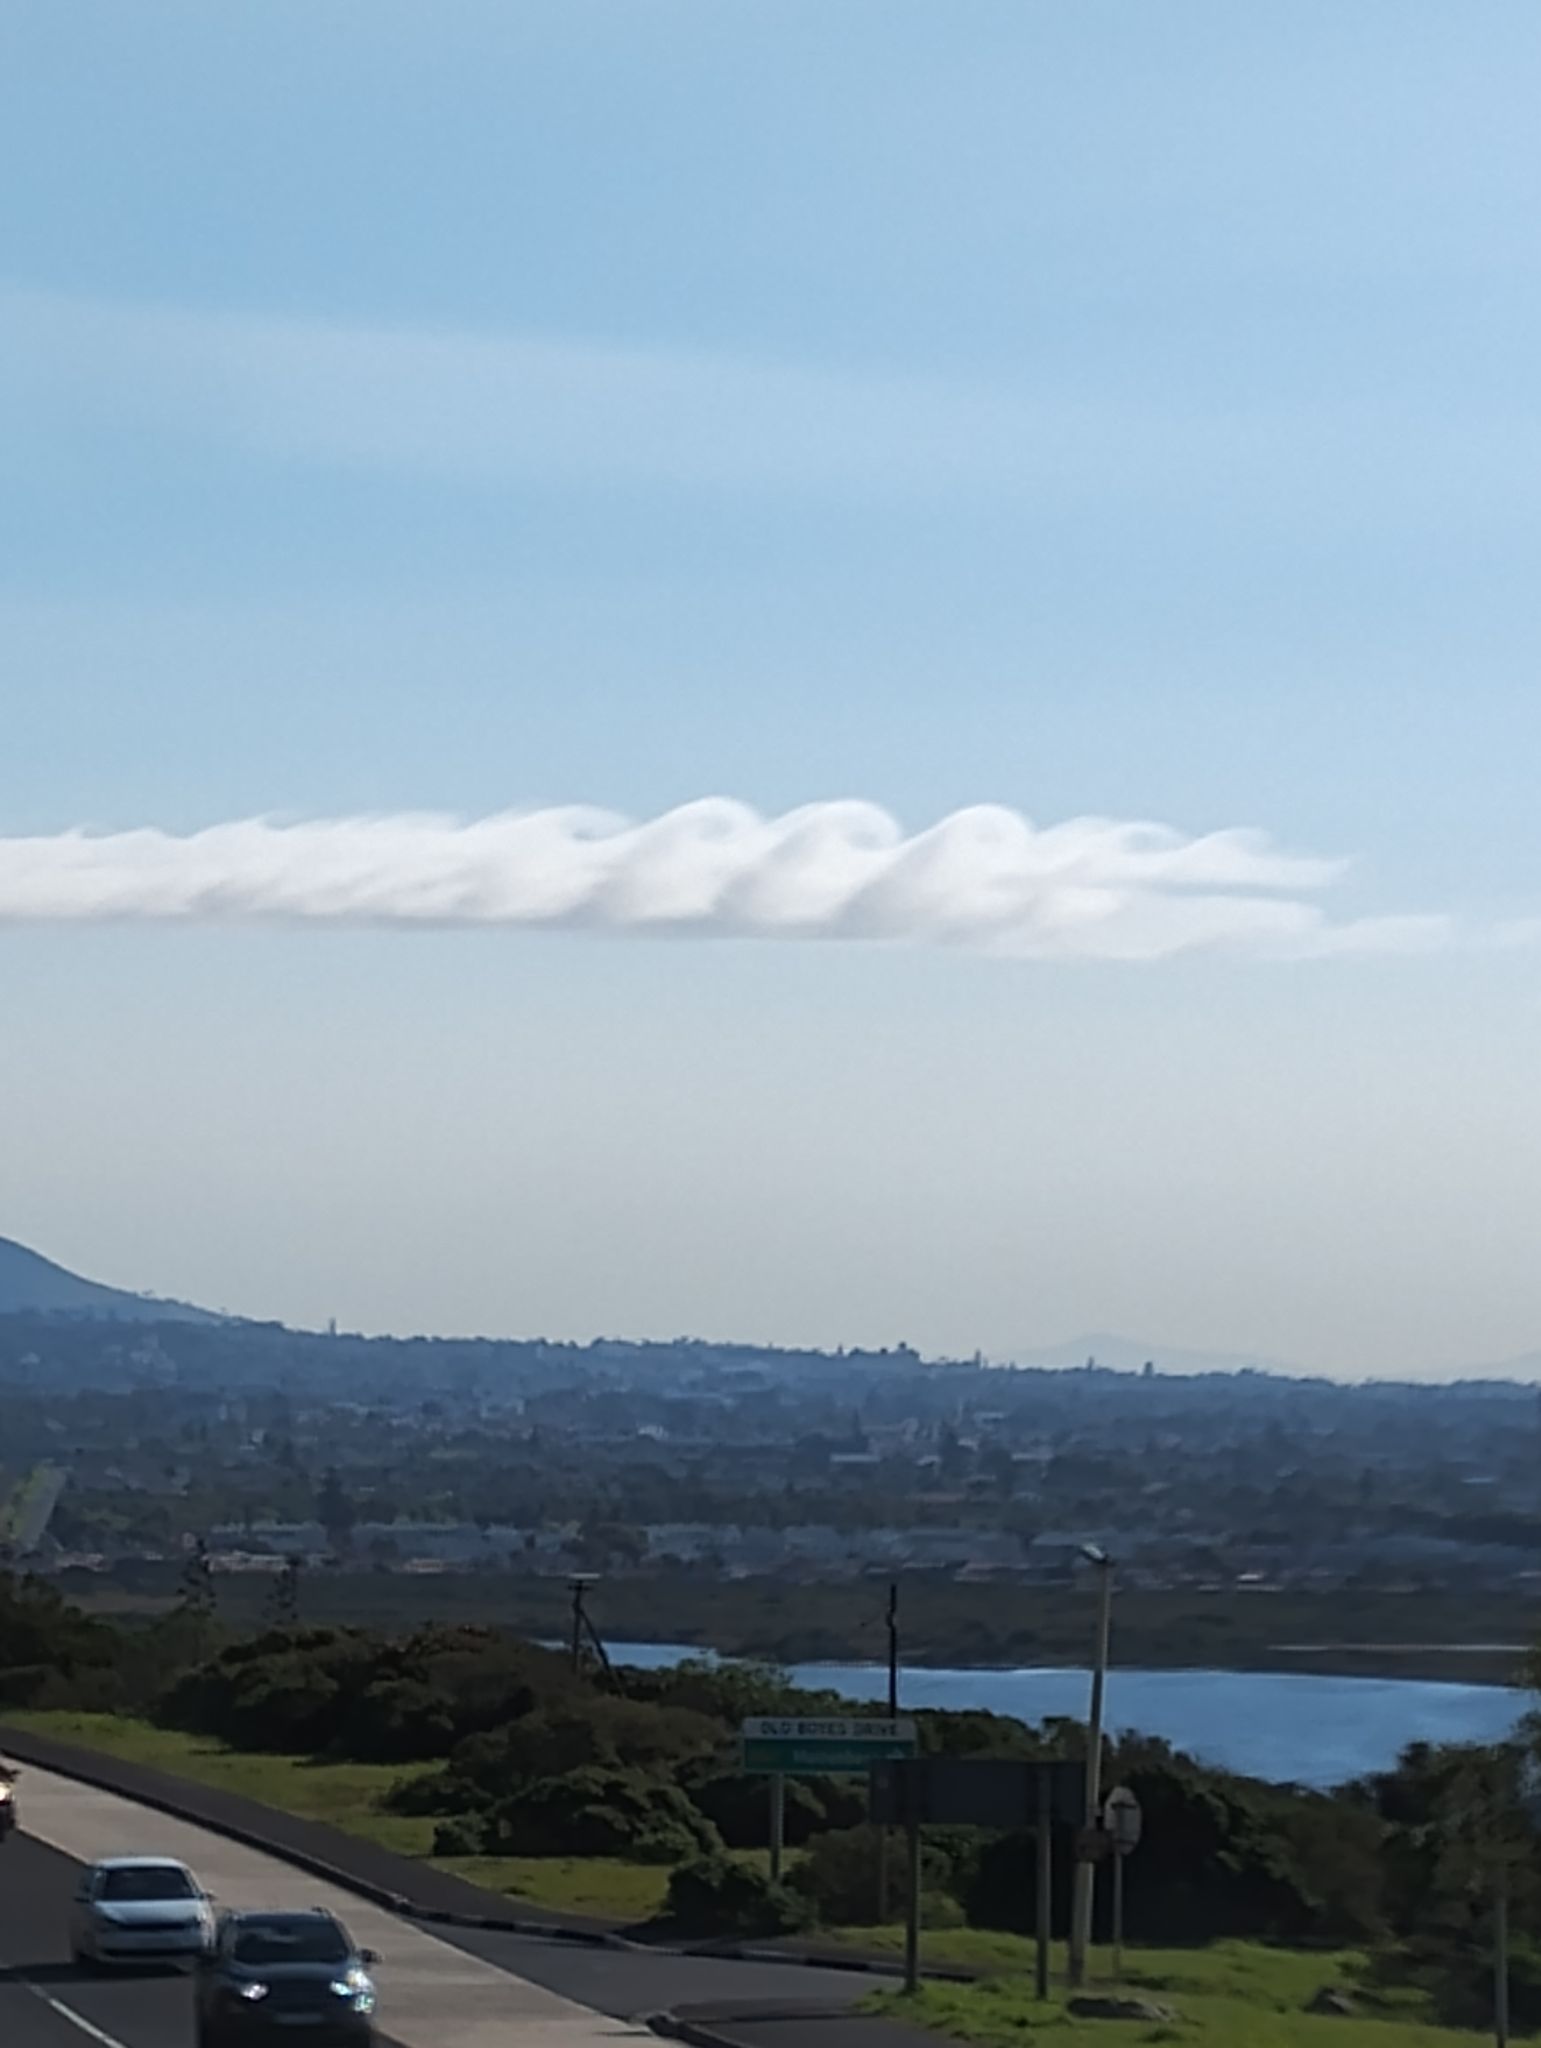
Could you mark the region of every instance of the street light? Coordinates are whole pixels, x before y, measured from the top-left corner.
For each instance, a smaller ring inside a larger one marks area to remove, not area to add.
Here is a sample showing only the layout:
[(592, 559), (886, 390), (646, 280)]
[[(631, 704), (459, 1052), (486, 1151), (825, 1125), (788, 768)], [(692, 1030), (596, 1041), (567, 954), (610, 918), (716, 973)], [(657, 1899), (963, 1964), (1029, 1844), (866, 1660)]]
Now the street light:
[[(1088, 1831), (1095, 1829), (1099, 1819), (1104, 1699), (1110, 1645), (1111, 1605), (1114, 1567), (1112, 1558), (1099, 1546), (1088, 1542), (1080, 1546), (1082, 1555), (1099, 1573), (1099, 1617), (1090, 1702), (1085, 1797), (1085, 1825)], [(1075, 1866), (1069, 1957), (1069, 1973), (1072, 1986), (1079, 1987), (1085, 1983), (1087, 1956), (1091, 1938), (1096, 1865), (1084, 1853)]]

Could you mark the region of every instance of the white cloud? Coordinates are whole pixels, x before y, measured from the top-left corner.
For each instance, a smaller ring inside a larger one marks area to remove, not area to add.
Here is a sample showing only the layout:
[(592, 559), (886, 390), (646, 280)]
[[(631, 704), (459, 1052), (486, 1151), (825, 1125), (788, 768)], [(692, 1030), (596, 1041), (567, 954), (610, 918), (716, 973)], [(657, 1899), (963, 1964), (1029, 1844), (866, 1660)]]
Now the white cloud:
[(1285, 957), (1429, 946), (1448, 936), (1444, 921), (1427, 917), (1332, 921), (1314, 898), (1343, 872), (1340, 863), (1284, 853), (1254, 831), (1226, 831), (1190, 838), (1161, 825), (1084, 817), (1042, 829), (1005, 807), (971, 806), (909, 837), (885, 810), (862, 801), (817, 803), (771, 818), (730, 799), (706, 798), (642, 823), (583, 806), (512, 812), (476, 821), (412, 814), (287, 823), (251, 818), (177, 836), (155, 829), (0, 838), (0, 921), (13, 923), (129, 920), (569, 927), (632, 933), (953, 944), (1025, 957), (1151, 960), (1202, 950)]

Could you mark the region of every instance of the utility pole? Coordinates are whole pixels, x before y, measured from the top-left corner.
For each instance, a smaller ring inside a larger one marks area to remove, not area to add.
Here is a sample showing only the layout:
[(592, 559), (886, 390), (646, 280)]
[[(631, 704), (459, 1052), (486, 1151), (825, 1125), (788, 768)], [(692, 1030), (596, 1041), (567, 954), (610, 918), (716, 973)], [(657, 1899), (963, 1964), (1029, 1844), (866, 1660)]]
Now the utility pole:
[[(890, 1581), (885, 1621), (888, 1650), (888, 1712), (890, 1720), (897, 1719), (899, 1712), (899, 1636), (898, 1607), (899, 1589), (897, 1581)], [(887, 1925), (890, 1889), (889, 1876), (889, 1829), (879, 1828), (877, 1848), (877, 1899), (878, 1903), (877, 1926)]]
[(899, 1587), (896, 1581), (889, 1584), (886, 1623), (888, 1646), (888, 1711), (890, 1719), (897, 1719), (899, 1712), (899, 1642), (898, 1609)]
[(584, 1633), (591, 1628), (585, 1605), (588, 1587), (596, 1581), (593, 1574), (573, 1575), (568, 1585), (572, 1597), (570, 1653), (572, 1671), (577, 1675), (581, 1670)]
[[(1105, 1689), (1110, 1646), (1113, 1561), (1098, 1545), (1083, 1545), (1083, 1555), (1096, 1567), (1099, 1579), (1099, 1614), (1089, 1713), (1085, 1821), (1088, 1834), (1097, 1828), (1100, 1818), (1100, 1786)], [(1095, 1865), (1084, 1853), (1075, 1865), (1069, 1957), (1069, 1974), (1072, 1988), (1085, 1984), (1088, 1949), (1091, 1941), (1095, 1888)]]

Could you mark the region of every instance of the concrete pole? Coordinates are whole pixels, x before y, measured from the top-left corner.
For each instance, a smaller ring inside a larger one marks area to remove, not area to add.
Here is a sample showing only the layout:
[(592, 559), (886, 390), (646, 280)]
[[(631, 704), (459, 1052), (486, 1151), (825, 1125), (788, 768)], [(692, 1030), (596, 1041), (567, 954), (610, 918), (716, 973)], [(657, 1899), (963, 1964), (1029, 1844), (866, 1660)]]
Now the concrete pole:
[[(1088, 1830), (1095, 1828), (1100, 1815), (1102, 1746), (1105, 1689), (1110, 1647), (1113, 1564), (1104, 1553), (1087, 1551), (1099, 1574), (1099, 1614), (1088, 1728), (1085, 1825)], [(1085, 1984), (1087, 1960), (1091, 1939), (1095, 1888), (1095, 1864), (1082, 1857), (1075, 1865), (1069, 1961), (1070, 1982), (1074, 1988)]]

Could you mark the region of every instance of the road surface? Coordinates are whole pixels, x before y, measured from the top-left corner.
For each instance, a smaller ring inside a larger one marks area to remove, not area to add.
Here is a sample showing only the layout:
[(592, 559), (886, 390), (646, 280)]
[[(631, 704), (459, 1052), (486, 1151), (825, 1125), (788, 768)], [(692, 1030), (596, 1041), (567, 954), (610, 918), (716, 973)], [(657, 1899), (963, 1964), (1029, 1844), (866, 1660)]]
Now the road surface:
[(191, 1986), (180, 1969), (100, 1976), (75, 1969), (67, 1955), (68, 1908), (80, 1865), (100, 1855), (142, 1853), (176, 1856), (193, 1867), (221, 1904), (233, 1907), (324, 1904), (338, 1912), (360, 1943), (378, 1950), (382, 2030), (401, 2048), (608, 2048), (646, 2037), (637, 2016), (663, 2007), (739, 1999), (849, 2004), (870, 1987), (860, 1976), (815, 1968), (584, 1948), (561, 1942), (468, 1932), (433, 1935), (282, 1863), (193, 1826), (31, 1767), (18, 1788), (24, 1828), (0, 1846), (0, 2045), (14, 2048), (193, 2048)]

